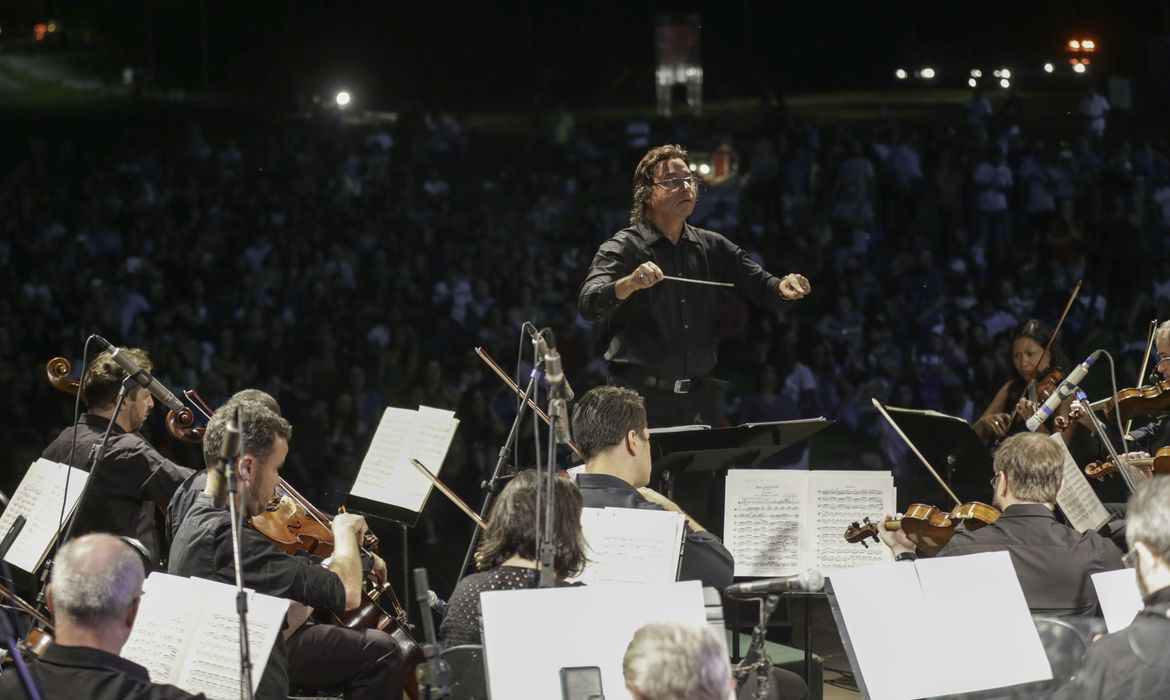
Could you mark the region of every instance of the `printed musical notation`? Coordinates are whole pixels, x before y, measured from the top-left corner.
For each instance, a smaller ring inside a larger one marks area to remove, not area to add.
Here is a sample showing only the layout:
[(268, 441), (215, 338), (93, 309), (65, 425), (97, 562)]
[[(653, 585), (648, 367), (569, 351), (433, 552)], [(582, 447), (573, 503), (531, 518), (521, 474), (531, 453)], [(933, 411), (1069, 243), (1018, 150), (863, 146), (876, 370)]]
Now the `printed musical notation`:
[(421, 512), (432, 489), (432, 483), (408, 461), (415, 457), (437, 474), (445, 458), (459, 423), (452, 412), (420, 405), (417, 411), (391, 407), (387, 408), (376, 431), (351, 491), (353, 495), (407, 509), (413, 512)]
[(864, 548), (844, 541), (842, 534), (851, 522), (893, 511), (894, 504), (892, 476), (887, 472), (756, 470), (736, 470), (729, 471), (726, 487), (724, 542), (735, 558), (737, 576), (782, 576), (796, 574), (808, 568), (816, 568), (824, 573), (889, 560), (888, 550), (883, 547)]
[[(56, 539), (61, 521), (62, 505), (67, 519), (72, 512), (89, 476), (85, 471), (41, 458), (32, 464), (0, 518), (0, 537), (7, 533), (18, 515), (25, 515), (25, 525), (5, 556), (6, 561), (28, 572), (36, 572)], [(64, 497), (68, 479), (68, 498)]]
[(685, 517), (678, 513), (663, 511), (616, 508), (583, 508), (581, 518), (582, 528), (588, 548), (586, 569), (576, 580), (592, 585), (619, 583), (655, 584), (672, 582), (676, 579), (685, 529)]

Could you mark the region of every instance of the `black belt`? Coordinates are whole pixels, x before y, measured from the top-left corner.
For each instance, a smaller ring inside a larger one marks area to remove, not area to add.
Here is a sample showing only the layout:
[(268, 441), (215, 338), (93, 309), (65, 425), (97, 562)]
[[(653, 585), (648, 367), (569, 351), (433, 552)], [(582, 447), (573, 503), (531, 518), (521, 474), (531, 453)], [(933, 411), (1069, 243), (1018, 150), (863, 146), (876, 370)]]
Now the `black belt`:
[(701, 377), (673, 380), (659, 378), (651, 374), (640, 366), (622, 363), (613, 363), (611, 367), (611, 372), (614, 376), (632, 383), (641, 385), (678, 394), (686, 394), (701, 388), (710, 388), (723, 389), (729, 386), (728, 382), (707, 377)]

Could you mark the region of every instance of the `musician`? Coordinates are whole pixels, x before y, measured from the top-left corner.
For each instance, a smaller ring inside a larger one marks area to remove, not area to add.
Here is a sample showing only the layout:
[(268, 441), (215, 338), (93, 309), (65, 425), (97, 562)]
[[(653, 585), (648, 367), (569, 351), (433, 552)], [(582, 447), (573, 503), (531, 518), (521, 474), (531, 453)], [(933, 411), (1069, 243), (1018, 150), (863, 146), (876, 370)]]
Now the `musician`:
[(723, 644), (709, 628), (662, 622), (646, 624), (636, 631), (623, 657), (623, 675), (628, 689), (636, 700), (726, 700), (735, 686)]
[[(542, 476), (533, 470), (524, 470), (510, 480), (491, 510), (484, 535), (474, 557), (478, 571), (461, 579), (449, 599), (440, 629), (447, 646), (481, 644), (480, 625), (481, 612), (479, 594), (484, 591), (536, 588), (539, 581), (539, 554), (535, 546), (537, 515), (536, 490)], [(555, 482), (555, 508), (554, 537), (557, 544), (554, 557), (557, 586), (564, 585), (563, 579), (582, 573), (586, 563), (585, 543), (581, 528), (582, 495), (569, 479), (557, 478)]]
[[(64, 699), (121, 700), (128, 698), (147, 700), (174, 700), (205, 697), (191, 694), (169, 685), (151, 683), (147, 669), (120, 656), (137, 616), (144, 578), (144, 568), (139, 554), (119, 538), (102, 532), (76, 537), (61, 547), (57, 555), (47, 593), (47, 603), (54, 620), (55, 639), (42, 656), (29, 662), (30, 673), (43, 699)], [(16, 671), (0, 675), (0, 698), (25, 698), (23, 685)]]
[(1101, 638), (1090, 646), (1082, 665), (1071, 683), (1059, 690), (1055, 697), (1060, 699), (1157, 698), (1170, 696), (1170, 656), (1165, 652), (1170, 646), (1170, 478), (1158, 477), (1142, 484), (1129, 502), (1126, 538), (1131, 551), (1127, 555), (1135, 569), (1144, 607), (1127, 628)]
[(645, 396), (650, 422), (654, 427), (694, 423), (700, 407), (700, 390), (714, 382), (708, 378), (716, 363), (717, 325), (722, 297), (719, 287), (665, 280), (666, 275), (697, 280), (732, 283), (738, 293), (764, 308), (779, 309), (789, 300), (800, 300), (812, 290), (807, 278), (797, 273), (778, 279), (761, 268), (748, 253), (719, 234), (686, 223), (696, 204), (699, 180), (691, 171), (689, 156), (681, 146), (667, 145), (648, 150), (634, 171), (631, 223), (599, 247), (579, 293), (578, 308), (584, 319), (608, 321), (610, 341), (604, 358), (610, 362), (610, 383), (635, 389)]
[[(1047, 355), (1045, 349), (1053, 334), (1043, 323), (1032, 318), (1019, 326), (1012, 333), (1011, 360), (1018, 376), (1005, 383), (999, 390), (981, 416), (972, 426), (976, 433), (986, 439), (1000, 439), (1025, 429), (1025, 423), (1041, 405), (1033, 382), (1040, 382), (1051, 370), (1069, 365), (1060, 351), (1055, 345)], [(1067, 414), (1069, 407), (1063, 405), (1057, 412), (1058, 416)]]
[[(78, 505), (73, 535), (102, 531), (137, 539), (149, 552), (153, 563), (159, 563), (166, 550), (161, 537), (163, 514), (175, 489), (195, 471), (179, 465), (164, 457), (138, 433), (154, 405), (153, 397), (146, 389), (136, 385), (127, 395), (111, 430), (104, 458), (90, 482), (82, 504)], [(42, 458), (86, 469), (91, 448), (101, 440), (110, 423), (121, 386), (128, 373), (110, 357), (109, 351), (103, 351), (91, 363), (80, 388), (88, 407), (75, 427), (66, 427), (43, 452)], [(121, 347), (122, 353), (148, 372), (153, 370), (153, 364), (145, 350)]]
[(592, 389), (578, 399), (573, 409), (572, 423), (574, 439), (585, 461), (585, 471), (576, 475), (576, 482), (582, 493), (586, 507), (618, 507), (675, 511), (687, 517), (686, 535), (679, 579), (700, 581), (721, 591), (732, 583), (734, 559), (717, 537), (707, 531), (676, 504), (647, 486), (651, 473), (651, 457), (644, 398), (630, 388), (603, 386)]
[[(1064, 457), (1063, 449), (1048, 436), (1027, 432), (1011, 436), (1001, 444), (994, 457), (994, 505), (1003, 512), (996, 522), (970, 532), (956, 532), (938, 556), (955, 556), (982, 552), (1009, 551), (1027, 603), (1034, 614), (1092, 614), (1098, 604), (1090, 577), (1094, 573), (1122, 568), (1121, 554), (1114, 544), (1092, 531), (1080, 533), (1057, 520), (1054, 513), (1056, 496), (1061, 486)], [(900, 560), (915, 558), (916, 547), (901, 530), (893, 531), (877, 527), (880, 537)], [(883, 521), (894, 519), (887, 514)]]
[[(403, 656), (391, 635), (379, 631), (305, 622), (279, 636), (261, 680), (257, 698), (286, 698), (290, 687), (318, 690), (343, 689), (346, 698), (398, 698), (403, 688)], [(333, 518), (334, 553), (325, 566), (306, 557), (284, 554), (252, 527), (242, 527), (240, 554), (244, 585), (259, 592), (288, 599), (319, 610), (345, 611), (358, 607), (361, 600), (362, 567), (359, 546), (367, 528), (364, 519), (344, 513)], [(235, 581), (231, 526), (226, 503), (225, 476), (216, 468), (228, 425), (236, 412), (220, 410), (210, 419), (204, 438), (204, 455), (208, 466), (206, 487), (182, 520), (171, 548), (169, 573), (231, 583)], [(287, 456), (292, 427), (285, 419), (256, 401), (240, 401), (243, 429), (240, 439), (243, 456), (235, 462), (240, 484), (239, 510), (249, 517), (260, 514), (274, 497), (278, 471)], [(370, 577), (379, 584), (386, 583), (386, 564), (375, 556)]]

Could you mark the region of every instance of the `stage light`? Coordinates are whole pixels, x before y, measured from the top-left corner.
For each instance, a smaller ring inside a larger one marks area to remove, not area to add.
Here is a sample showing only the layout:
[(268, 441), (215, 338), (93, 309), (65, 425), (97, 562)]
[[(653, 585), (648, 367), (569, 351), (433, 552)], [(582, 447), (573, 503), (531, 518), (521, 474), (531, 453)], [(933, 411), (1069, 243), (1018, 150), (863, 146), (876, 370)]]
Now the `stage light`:
[(1078, 50), (1082, 47), (1079, 41), (1074, 39), (1069, 41), (1068, 44), (1069, 48), (1074, 50)]
[(1044, 70), (1045, 72), (1050, 74), (1054, 72), (1054, 66), (1053, 64), (1049, 62), (1044, 64)]
[(969, 77), (968, 82), (969, 87), (973, 88), (977, 87), (978, 83), (978, 81), (974, 78), (970, 78)]
[(935, 70), (931, 67), (926, 67), (921, 70), (920, 74), (922, 78), (929, 80), (935, 78)]
[(971, 78), (977, 79), (982, 77), (982, 71), (979, 69), (971, 69), (970, 74)]
[(1006, 79), (1010, 79), (1012, 76), (1010, 69), (1006, 68), (1002, 68), (1000, 72), (999, 77)]
[(1082, 74), (1086, 72), (1086, 66), (1080, 63), (1078, 63), (1073, 66), (1073, 71), (1079, 74)]
[(337, 93), (335, 97), (335, 102), (339, 108), (345, 109), (351, 102), (351, 96), (349, 92), (343, 90)]
[(1081, 44), (1082, 48), (1086, 50), (1091, 51), (1095, 49), (1095, 42), (1091, 40), (1084, 40)]
[(710, 174), (711, 170), (710, 166), (704, 162), (703, 164), (699, 165), (698, 171), (700, 174), (705, 176)]
[(895, 71), (895, 77), (900, 80), (904, 80), (909, 76), (906, 70), (900, 68)]
[(1010, 88), (1010, 82), (1011, 81), (1006, 78), (1004, 78), (1000, 80), (1000, 86), (1005, 89)]

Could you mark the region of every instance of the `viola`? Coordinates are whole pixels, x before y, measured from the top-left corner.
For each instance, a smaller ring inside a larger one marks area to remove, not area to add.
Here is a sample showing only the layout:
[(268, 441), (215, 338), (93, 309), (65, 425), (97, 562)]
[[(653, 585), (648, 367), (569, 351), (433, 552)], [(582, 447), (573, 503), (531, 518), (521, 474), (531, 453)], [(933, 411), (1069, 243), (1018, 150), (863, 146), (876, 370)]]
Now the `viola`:
[(1113, 400), (1106, 401), (1100, 407), (1107, 419), (1112, 419), (1114, 410), (1118, 411), (1122, 420), (1126, 420), (1135, 416), (1150, 413), (1170, 410), (1170, 380), (1163, 379), (1152, 385), (1141, 387), (1123, 389), (1117, 393)]
[[(1128, 464), (1134, 467), (1151, 470), (1153, 475), (1163, 475), (1170, 474), (1170, 447), (1163, 447), (1157, 451), (1153, 457), (1131, 459), (1127, 460)], [(1103, 480), (1108, 476), (1119, 471), (1116, 464), (1112, 459), (1095, 462), (1091, 462), (1083, 469), (1087, 477)]]
[(850, 543), (860, 543), (868, 547), (867, 539), (878, 541), (878, 526), (888, 530), (902, 530), (919, 551), (928, 556), (933, 556), (943, 549), (953, 536), (957, 525), (963, 523), (967, 530), (975, 530), (996, 521), (1001, 513), (994, 507), (975, 501), (957, 505), (949, 514), (932, 505), (913, 504), (907, 508), (899, 520), (873, 522), (866, 518), (863, 525), (855, 521), (846, 530), (844, 537)]

